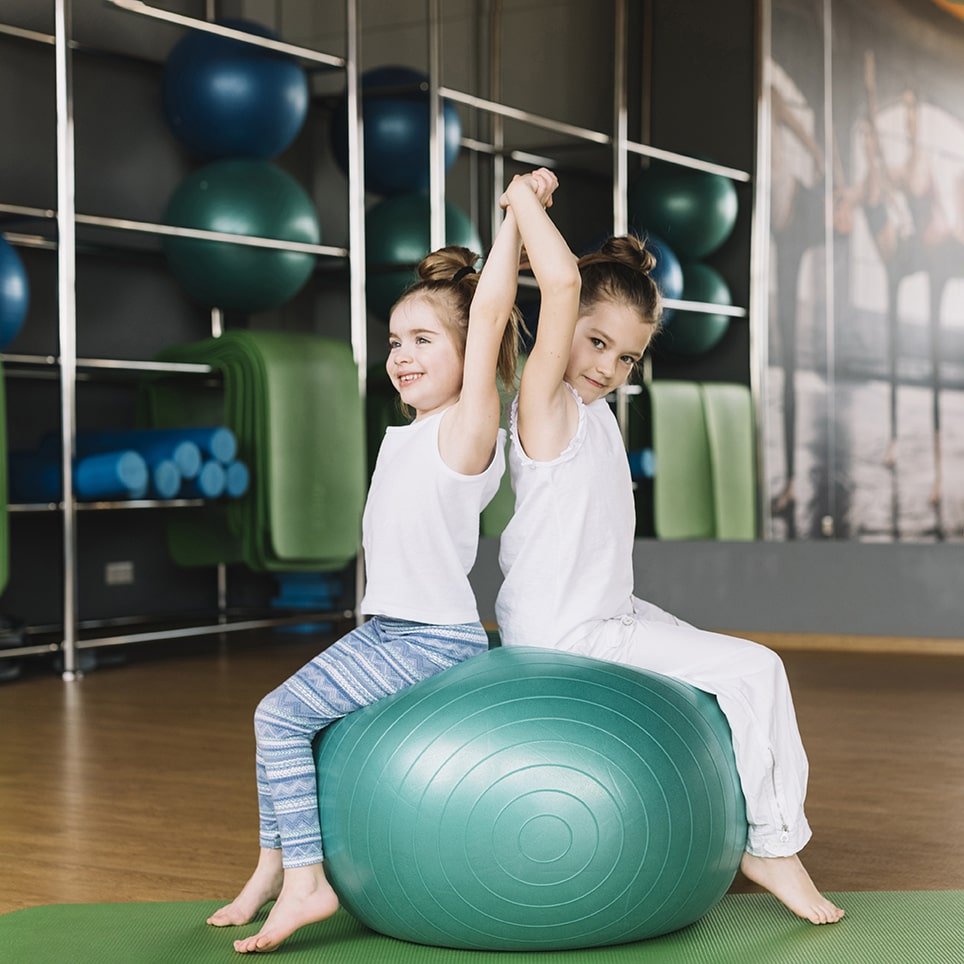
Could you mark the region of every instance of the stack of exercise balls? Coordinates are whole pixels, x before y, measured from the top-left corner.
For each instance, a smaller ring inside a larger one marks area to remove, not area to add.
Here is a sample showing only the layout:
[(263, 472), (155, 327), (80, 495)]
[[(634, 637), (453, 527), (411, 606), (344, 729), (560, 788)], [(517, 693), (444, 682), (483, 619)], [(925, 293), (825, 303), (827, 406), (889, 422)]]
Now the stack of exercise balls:
[[(667, 164), (654, 164), (639, 177), (629, 192), (630, 217), (637, 230), (651, 238), (657, 259), (656, 279), (665, 298), (722, 305), (733, 304), (729, 288), (720, 273), (702, 260), (719, 249), (733, 231), (738, 213), (737, 193), (731, 180), (723, 176)], [(718, 345), (729, 327), (729, 316), (723, 313), (669, 310), (663, 316), (664, 329), (658, 340), (659, 350), (674, 355), (698, 355), (709, 351)]]
[[(429, 158), (430, 108), (425, 75), (408, 67), (384, 66), (365, 72), (361, 79), (366, 191), (385, 198), (369, 209), (366, 216), (367, 299), (369, 310), (387, 322), (389, 310), (403, 289), (414, 279), (413, 267), (431, 250), (429, 184), (430, 165)], [(466, 214), (452, 203), (446, 203), (445, 216), (446, 243), (481, 250), (480, 236)], [(461, 126), (457, 110), (451, 102), (443, 101), (443, 134), (446, 171), (453, 165), (460, 148)], [(333, 153), (341, 169), (348, 173), (348, 123), (347, 102), (344, 98), (334, 113), (331, 131)]]
[[(164, 67), (163, 106), (171, 130), (192, 154), (211, 162), (189, 175), (175, 191), (168, 204), (164, 220), (174, 226), (311, 244), (321, 241), (320, 227), (312, 199), (293, 177), (269, 161), (287, 149), (305, 124), (309, 97), (307, 78), (301, 66), (290, 56), (240, 41), (201, 31), (191, 31), (172, 50)], [(313, 270), (315, 256), (310, 253), (175, 237), (165, 238), (164, 249), (172, 270), (187, 292), (202, 305), (250, 313), (278, 307), (299, 292)], [(260, 24), (235, 19), (221, 25), (270, 39), (278, 38)]]

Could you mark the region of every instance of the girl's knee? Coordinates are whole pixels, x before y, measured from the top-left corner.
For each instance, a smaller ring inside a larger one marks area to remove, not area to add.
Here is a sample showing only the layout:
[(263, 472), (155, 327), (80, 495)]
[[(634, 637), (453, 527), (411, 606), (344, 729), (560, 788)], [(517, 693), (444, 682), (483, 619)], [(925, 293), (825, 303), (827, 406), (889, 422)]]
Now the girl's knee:
[(272, 723), (278, 720), (281, 688), (279, 687), (262, 698), (257, 707), (254, 714), (254, 728), (256, 739), (260, 739), (266, 734)]

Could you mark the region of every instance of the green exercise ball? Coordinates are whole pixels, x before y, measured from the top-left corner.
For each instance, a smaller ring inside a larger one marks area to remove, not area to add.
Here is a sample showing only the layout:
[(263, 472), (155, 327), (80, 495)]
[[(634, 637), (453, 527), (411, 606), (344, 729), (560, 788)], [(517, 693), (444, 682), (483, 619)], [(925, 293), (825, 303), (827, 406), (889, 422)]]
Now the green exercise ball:
[[(391, 308), (404, 289), (415, 280), (414, 267), (431, 250), (430, 203), (428, 196), (423, 194), (408, 194), (385, 199), (368, 210), (366, 216), (367, 304), (370, 311), (387, 323)], [(481, 253), (481, 242), (478, 232), (466, 214), (453, 204), (445, 202), (445, 244), (460, 245)], [(392, 265), (404, 266), (392, 271)]]
[[(731, 320), (730, 316), (720, 313), (677, 310), (674, 315), (658, 334), (653, 346), (659, 351), (676, 355), (696, 355), (708, 352), (717, 346), (727, 332)], [(723, 277), (714, 269), (702, 262), (683, 265), (683, 300), (730, 306), (732, 301), (729, 289)]]
[(640, 229), (651, 232), (663, 239), (681, 260), (702, 258), (714, 251), (729, 237), (735, 224), (738, 211), (738, 198), (733, 182), (723, 176), (667, 165), (655, 164), (648, 170), (643, 172), (629, 192), (629, 210), (632, 223)]
[(544, 951), (627, 943), (677, 930), (703, 916), (730, 887), (746, 844), (745, 808), (733, 757), (729, 728), (714, 697), (662, 676), (539, 647), (496, 648), (352, 714), (328, 728), (316, 742), (319, 802), (327, 870), (344, 907), (370, 928), (403, 941), (456, 948)]
[[(265, 160), (234, 159), (214, 162), (189, 175), (174, 192), (167, 207), (166, 220), (171, 225), (314, 244), (320, 243), (320, 229), (313, 203), (302, 187), (287, 173)], [(164, 238), (164, 250), (173, 273), (193, 298), (206, 306), (254, 313), (276, 307), (291, 299), (306, 282), (316, 262), (313, 254), (182, 238)]]

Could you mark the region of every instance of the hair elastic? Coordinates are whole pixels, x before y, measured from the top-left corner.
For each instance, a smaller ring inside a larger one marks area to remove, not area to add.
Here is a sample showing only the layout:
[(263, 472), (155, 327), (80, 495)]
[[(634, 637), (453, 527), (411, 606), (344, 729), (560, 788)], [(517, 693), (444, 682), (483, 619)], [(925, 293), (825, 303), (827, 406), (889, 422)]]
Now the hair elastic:
[(455, 273), (451, 279), (452, 283), (458, 283), (469, 274), (475, 273), (475, 269), (473, 265), (466, 265), (461, 268)]

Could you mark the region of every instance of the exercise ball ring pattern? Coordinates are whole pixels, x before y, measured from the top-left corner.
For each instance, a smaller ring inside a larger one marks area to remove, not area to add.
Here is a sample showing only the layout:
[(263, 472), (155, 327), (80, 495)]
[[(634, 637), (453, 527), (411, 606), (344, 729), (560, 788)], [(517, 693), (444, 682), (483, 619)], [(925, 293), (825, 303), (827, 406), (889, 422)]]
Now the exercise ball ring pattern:
[(746, 843), (745, 814), (727, 726), (714, 698), (683, 684), (621, 666), (545, 649), (515, 647), (491, 651), (353, 714), (329, 728), (316, 745), (326, 866), (344, 906), (371, 928), (394, 937), (425, 944), (474, 949), (556, 950), (630, 942), (675, 930), (697, 920), (728, 890)]

